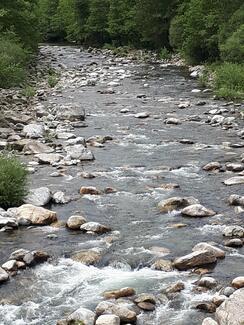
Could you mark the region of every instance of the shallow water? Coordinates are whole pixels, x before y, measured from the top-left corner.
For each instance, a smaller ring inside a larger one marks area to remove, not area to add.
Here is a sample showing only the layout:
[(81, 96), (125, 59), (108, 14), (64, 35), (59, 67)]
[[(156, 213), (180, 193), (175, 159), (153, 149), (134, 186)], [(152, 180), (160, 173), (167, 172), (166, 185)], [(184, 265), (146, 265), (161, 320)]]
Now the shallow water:
[[(130, 63), (126, 64), (116, 63), (111, 67), (105, 57), (81, 52), (74, 47), (46, 46), (41, 49), (44, 54), (59, 59), (51, 64), (57, 68), (61, 62), (63, 74), (59, 90), (50, 94), (44, 105), (49, 106), (74, 105), (86, 110), (88, 127), (71, 130), (78, 136), (111, 135), (114, 140), (107, 142), (103, 148), (90, 147), (97, 159), (93, 162), (67, 168), (67, 177), (49, 177), (55, 168), (41, 166), (32, 178), (32, 187), (48, 186), (52, 190), (65, 190), (70, 195), (77, 195), (80, 186), (95, 186), (99, 189), (111, 187), (118, 189), (116, 193), (99, 196), (86, 195), (66, 205), (54, 205), (49, 207), (58, 212), (59, 220), (66, 221), (70, 215), (81, 213), (89, 220), (107, 224), (120, 233), (117, 240), (110, 245), (103, 240), (104, 236), (93, 236), (69, 231), (64, 228), (45, 227), (41, 228), (20, 229), (13, 233), (1, 233), (0, 261), (5, 261), (13, 250), (20, 248), (47, 250), (53, 258), (49, 263), (22, 272), (0, 288), (1, 298), (10, 302), (0, 306), (0, 323), (4, 325), (44, 324), (51, 325), (68, 313), (81, 306), (93, 309), (100, 300), (103, 291), (128, 286), (135, 288), (138, 293), (145, 292), (158, 293), (168, 284), (180, 279), (186, 283), (186, 288), (175, 302), (158, 306), (155, 312), (139, 316), (138, 324), (173, 325), (198, 325), (207, 315), (191, 308), (191, 304), (197, 300), (203, 300), (215, 292), (210, 292), (205, 296), (191, 292), (192, 284), (198, 277), (187, 272), (162, 272), (150, 270), (149, 265), (159, 256), (150, 249), (155, 246), (168, 248), (170, 252), (167, 258), (172, 258), (188, 253), (197, 242), (212, 241), (223, 245), (222, 228), (225, 224), (241, 224), (241, 216), (236, 216), (233, 209), (227, 205), (226, 198), (233, 193), (243, 194), (243, 186), (226, 187), (222, 182), (233, 174), (231, 173), (208, 174), (200, 168), (209, 161), (234, 162), (242, 152), (242, 148), (230, 148), (223, 145), (224, 142), (237, 143), (241, 141), (234, 133), (202, 123), (189, 121), (189, 116), (196, 115), (206, 119), (205, 112), (216, 106), (221, 107), (223, 102), (212, 100), (205, 95), (193, 94), (191, 90), (198, 87), (197, 83), (188, 77), (185, 69), (174, 67), (161, 67), (157, 65)], [(160, 200), (173, 196), (194, 196), (204, 205), (225, 216), (200, 219), (185, 219), (178, 213), (160, 214), (156, 206)], [(212, 274), (223, 286), (239, 274), (244, 264), (244, 249), (233, 250), (229, 248), (226, 258), (218, 262)], [(110, 73), (94, 87), (80, 87), (80, 75), (75, 82), (64, 82), (75, 71), (92, 62), (98, 62), (97, 69), (107, 66)], [(103, 258), (97, 267), (88, 267), (69, 259), (71, 254), (83, 248), (96, 248), (103, 252)], [(129, 77), (120, 81), (122, 85), (114, 89), (121, 94), (102, 95), (97, 91), (105, 88), (108, 82), (117, 78), (119, 69), (124, 69)], [(174, 114), (183, 121), (180, 125), (166, 125), (162, 123), (168, 114)], [(176, 108), (180, 98), (191, 101), (192, 106), (182, 110)], [(181, 188), (167, 191), (160, 188), (162, 183), (177, 183)], [(95, 179), (83, 179), (77, 175), (81, 170), (97, 174)], [(133, 114), (145, 111), (150, 112), (150, 117), (144, 120), (136, 119)], [(177, 142), (183, 138), (193, 140), (194, 145), (182, 144)], [(176, 223), (185, 223), (188, 227), (177, 229), (170, 226)], [(195, 106), (196, 102), (205, 96), (206, 106)], [(51, 240), (46, 236), (52, 232), (58, 235), (57, 239)], [(137, 94), (147, 94), (147, 99), (138, 99)], [(123, 114), (119, 113), (122, 108), (129, 108), (130, 112)], [(149, 88), (142, 87), (145, 82), (149, 84)]]

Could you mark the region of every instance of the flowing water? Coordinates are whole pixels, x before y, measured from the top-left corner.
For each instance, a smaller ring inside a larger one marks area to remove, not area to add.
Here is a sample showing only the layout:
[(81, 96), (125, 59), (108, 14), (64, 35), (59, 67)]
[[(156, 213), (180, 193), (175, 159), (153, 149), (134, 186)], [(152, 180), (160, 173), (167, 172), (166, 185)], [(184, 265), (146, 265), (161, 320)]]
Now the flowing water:
[[(243, 149), (227, 145), (240, 142), (235, 132), (204, 124), (210, 109), (222, 107), (224, 102), (214, 101), (206, 94), (195, 94), (190, 91), (199, 86), (183, 68), (132, 62), (112, 62), (111, 57), (79, 51), (76, 47), (46, 46), (41, 48), (43, 60), (53, 58), (52, 66), (62, 71), (60, 84), (43, 103), (46, 107), (78, 106), (87, 112), (86, 127), (72, 129), (75, 134), (86, 138), (96, 135), (111, 135), (113, 140), (105, 143), (104, 148), (91, 148), (96, 158), (94, 162), (68, 167), (64, 177), (50, 177), (55, 167), (40, 166), (32, 178), (31, 188), (47, 186), (52, 190), (65, 190), (68, 195), (77, 195), (81, 186), (95, 186), (100, 189), (113, 186), (118, 192), (99, 196), (86, 195), (65, 205), (53, 205), (49, 207), (58, 213), (59, 220), (66, 221), (69, 216), (80, 213), (90, 221), (95, 221), (111, 226), (117, 240), (111, 243), (103, 239), (108, 235), (96, 236), (68, 231), (65, 227), (55, 228), (50, 226), (20, 229), (12, 233), (1, 233), (1, 261), (5, 261), (13, 250), (20, 248), (46, 250), (52, 257), (51, 261), (35, 268), (25, 270), (0, 287), (1, 299), (5, 300), (5, 304), (0, 305), (0, 325), (52, 325), (65, 315), (82, 306), (94, 310), (104, 291), (128, 286), (135, 288), (138, 293), (145, 292), (158, 293), (169, 284), (178, 280), (184, 281), (186, 287), (176, 299), (159, 305), (155, 312), (141, 314), (138, 318), (138, 324), (173, 325), (198, 325), (207, 315), (192, 308), (194, 301), (202, 301), (213, 295), (215, 291), (201, 294), (192, 291), (193, 283), (199, 277), (189, 272), (171, 272), (155, 271), (150, 268), (151, 263), (161, 256), (153, 247), (165, 247), (171, 252), (164, 258), (170, 259), (189, 253), (194, 245), (203, 241), (213, 241), (223, 246), (222, 230), (225, 224), (241, 224), (241, 215), (237, 216), (225, 201), (231, 193), (243, 194), (243, 185), (228, 187), (221, 182), (233, 175), (227, 173), (209, 174), (200, 168), (209, 161), (230, 162), (238, 161)], [(173, 196), (194, 196), (204, 205), (224, 215), (210, 218), (184, 219), (179, 213), (161, 214), (157, 208), (158, 201)], [(239, 275), (244, 263), (244, 250), (228, 249), (226, 258), (218, 262), (211, 275), (222, 285), (227, 285), (234, 277)], [(83, 265), (69, 258), (77, 250), (95, 248), (102, 252), (103, 258), (96, 267)], [(93, 67), (100, 78), (95, 86), (81, 87), (81, 74), (73, 76), (85, 67)], [(120, 78), (121, 74), (126, 75), (119, 81), (121, 85), (115, 88), (116, 94), (104, 94), (98, 93), (111, 81)], [(183, 122), (178, 125), (165, 125), (163, 119), (174, 115)], [(164, 190), (159, 186), (165, 183), (176, 183), (180, 185), (180, 189)], [(83, 179), (78, 174), (83, 171), (95, 173), (95, 179)], [(135, 119), (134, 114), (144, 111), (151, 113), (148, 119)], [(191, 102), (191, 106), (181, 110), (177, 106), (181, 99)], [(191, 139), (194, 144), (180, 144), (181, 139)], [(177, 223), (185, 223), (188, 227), (180, 228), (171, 227)], [(206, 106), (196, 106), (197, 101), (205, 99)], [(193, 121), (192, 115), (200, 117), (201, 121)], [(49, 234), (57, 234), (57, 239), (50, 239)], [(124, 108), (129, 108), (125, 115), (119, 112)], [(147, 98), (137, 98), (137, 94), (145, 94)]]

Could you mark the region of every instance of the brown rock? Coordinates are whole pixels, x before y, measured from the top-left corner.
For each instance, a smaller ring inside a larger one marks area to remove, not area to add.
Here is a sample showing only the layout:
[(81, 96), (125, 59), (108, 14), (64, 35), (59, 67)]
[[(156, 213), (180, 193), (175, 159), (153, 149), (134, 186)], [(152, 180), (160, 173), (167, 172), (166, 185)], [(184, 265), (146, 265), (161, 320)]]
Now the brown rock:
[(93, 265), (99, 262), (101, 258), (101, 255), (97, 252), (90, 250), (86, 250), (88, 251), (82, 251), (78, 252), (72, 256), (72, 259), (75, 261), (80, 262), (86, 265)]
[(155, 261), (152, 266), (151, 268), (155, 270), (163, 271), (168, 272), (172, 271), (173, 269), (172, 262), (169, 260), (160, 259), (156, 261)]
[(239, 276), (241, 277), (236, 277), (232, 282), (232, 286), (237, 289), (243, 288), (244, 286), (244, 276)]
[(202, 251), (196, 251), (187, 255), (175, 259), (173, 263), (173, 266), (180, 270), (185, 270), (198, 266), (200, 266), (215, 263), (217, 260), (216, 256), (211, 252), (204, 250)]
[(80, 190), (80, 194), (83, 195), (89, 194), (92, 195), (98, 195), (102, 194), (101, 191), (100, 191), (95, 187), (90, 186), (88, 187), (81, 187)]
[(56, 221), (57, 221), (57, 217), (56, 212), (51, 211), (43, 208), (41, 207), (37, 207), (33, 205), (29, 204), (25, 204), (16, 209), (16, 215), (17, 219), (24, 219), (28, 220), (34, 225), (48, 225)]
[(129, 287), (127, 287), (117, 290), (104, 292), (103, 295), (105, 299), (117, 299), (123, 297), (127, 297), (135, 295), (135, 293), (136, 293), (134, 289)]

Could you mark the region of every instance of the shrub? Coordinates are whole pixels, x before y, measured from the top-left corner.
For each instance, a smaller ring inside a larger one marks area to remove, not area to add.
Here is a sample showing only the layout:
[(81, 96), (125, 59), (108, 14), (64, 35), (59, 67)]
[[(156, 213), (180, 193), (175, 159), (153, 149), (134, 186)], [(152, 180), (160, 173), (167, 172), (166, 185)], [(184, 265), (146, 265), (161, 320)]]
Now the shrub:
[(160, 59), (164, 60), (168, 60), (171, 59), (172, 56), (170, 52), (167, 48), (163, 47), (165, 48), (162, 48), (159, 54)]
[(7, 39), (6, 36), (0, 36), (0, 87), (4, 88), (8, 88), (10, 87), (19, 85), (23, 81), (25, 77), (25, 66), (27, 61), (27, 57), (28, 57), (27, 53), (15, 39)]
[(216, 93), (219, 97), (235, 99), (244, 99), (244, 64), (223, 63), (223, 64), (215, 68), (215, 72), (214, 85)]
[(227, 39), (225, 43), (220, 46), (221, 52), (221, 58), (225, 61), (227, 61), (235, 63), (241, 63), (243, 62), (244, 54), (244, 24), (242, 25), (241, 25), (239, 29), (235, 32)]
[(21, 204), (27, 194), (27, 177), (28, 173), (25, 167), (21, 163), (18, 159), (12, 156), (1, 154), (0, 157), (0, 207), (7, 208), (17, 206)]

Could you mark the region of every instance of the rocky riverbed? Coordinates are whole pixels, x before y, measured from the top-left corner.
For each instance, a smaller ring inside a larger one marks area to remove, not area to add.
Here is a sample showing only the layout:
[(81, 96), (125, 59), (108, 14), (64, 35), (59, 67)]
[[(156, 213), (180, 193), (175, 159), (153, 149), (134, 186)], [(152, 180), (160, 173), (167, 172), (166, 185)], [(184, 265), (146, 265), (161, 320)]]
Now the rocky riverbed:
[(103, 324), (212, 325), (243, 324), (244, 284), (243, 226), (244, 206), (244, 134), (241, 104), (214, 100), (210, 90), (201, 89), (186, 68), (160, 62), (155, 59), (146, 63), (130, 57), (122, 58), (113, 55), (108, 51), (82, 51), (78, 48), (67, 46), (41, 46), (37, 72), (50, 67), (59, 73), (61, 79), (53, 89), (49, 88), (46, 81), (39, 82), (36, 96), (30, 101), (15, 92), (2, 92), (1, 104), (4, 115), (1, 120), (0, 148), (15, 151), (27, 165), (30, 172), (30, 192), (23, 206), (0, 212), (1, 247), (0, 290), (1, 294), (0, 323), (4, 325)]

